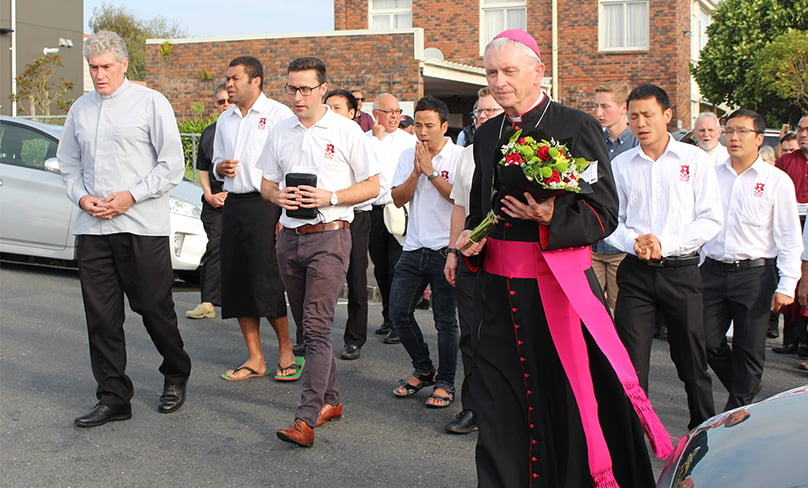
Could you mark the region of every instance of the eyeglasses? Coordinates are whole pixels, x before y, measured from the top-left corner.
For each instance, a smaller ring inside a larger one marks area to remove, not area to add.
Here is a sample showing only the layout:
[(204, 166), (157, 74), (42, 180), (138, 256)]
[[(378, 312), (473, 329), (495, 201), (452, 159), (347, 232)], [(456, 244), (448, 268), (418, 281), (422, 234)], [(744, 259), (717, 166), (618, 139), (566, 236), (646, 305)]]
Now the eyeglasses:
[(355, 97), (355, 98), (358, 102), (362, 102), (366, 99), (362, 97)]
[(797, 134), (804, 132), (808, 132), (808, 127), (803, 127), (797, 126), (795, 129)]
[(284, 89), (288, 95), (295, 95), (298, 91), (303, 96), (307, 96), (311, 95), (312, 91), (317, 88), (322, 86), (323, 82), (317, 85), (312, 87), (298, 87), (290, 85), (287, 83), (284, 84)]
[(731, 128), (724, 128), (723, 133), (727, 136), (731, 137), (736, 134), (742, 137), (752, 133), (760, 133), (754, 129), (746, 128), (739, 128), (735, 129)]
[(473, 114), (478, 117), (484, 113), (490, 117), (498, 114), (504, 110), (503, 108), (489, 108), (481, 109), (483, 108), (479, 108), (475, 110), (474, 110)]
[(375, 109), (375, 111), (381, 112), (386, 114), (389, 115), (393, 115), (400, 116), (403, 110), (399, 109)]
[(217, 99), (216, 102), (216, 104), (220, 106), (224, 105), (228, 103), (228, 99)]

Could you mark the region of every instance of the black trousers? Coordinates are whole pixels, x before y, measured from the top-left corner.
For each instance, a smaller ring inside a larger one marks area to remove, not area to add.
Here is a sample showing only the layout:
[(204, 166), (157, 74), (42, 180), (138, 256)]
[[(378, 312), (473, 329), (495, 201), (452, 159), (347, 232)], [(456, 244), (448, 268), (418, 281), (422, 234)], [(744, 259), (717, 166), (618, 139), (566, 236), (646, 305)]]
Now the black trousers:
[(202, 206), (201, 218), (208, 240), (205, 252), (201, 260), (200, 271), (200, 290), (202, 302), (209, 302), (217, 305), (221, 305), (221, 276), (220, 253), (220, 244), (222, 223), (222, 207), (215, 208), (202, 198)]
[(459, 345), (464, 373), (464, 378), (461, 390), (461, 397), (463, 410), (475, 411), (475, 407), (471, 385), (473, 361), (477, 345), (482, 314), (482, 301), (479, 294), (475, 296), (476, 278), (477, 274), (468, 269), (462, 257), (458, 257), (458, 263), (456, 271), (456, 294), (460, 335)]
[(348, 317), (345, 328), (344, 337), (344, 344), (349, 345), (363, 346), (367, 338), (368, 310), (368, 293), (367, 284), (368, 250), (371, 218), (370, 211), (354, 211), (354, 219), (350, 227), (352, 245), (349, 265), (346, 278), (348, 286)]
[(708, 373), (703, 320), (703, 290), (701, 276), (696, 265), (677, 267), (651, 267), (633, 255), (627, 255), (618, 269), (617, 280), (620, 291), (615, 310), (615, 320), (618, 333), (637, 371), (641, 386), (647, 391), (650, 365), (650, 353), (657, 316), (661, 315), (668, 329), (668, 338), (671, 358), (677, 370), (679, 379), (684, 383), (690, 415), (689, 428), (693, 428), (715, 414), (710, 374)]
[[(725, 270), (709, 257), (700, 268), (704, 289), (704, 323), (708, 363), (729, 393), (725, 411), (751, 403), (762, 376), (765, 359), (766, 333), (768, 329), (771, 301), (776, 286), (777, 270), (773, 262), (766, 266), (732, 271)], [(731, 323), (733, 324), (733, 337), (731, 347), (727, 340), (726, 335)]]
[(127, 358), (124, 329), (124, 293), (128, 299), (131, 309), (142, 316), (144, 326), (163, 359), (159, 369), (168, 383), (179, 384), (190, 376), (191, 364), (178, 329), (172, 294), (173, 276), (170, 259), (169, 238), (165, 236), (142, 236), (125, 233), (106, 235), (80, 235), (77, 242), (78, 265), (87, 324), (92, 371), (98, 385), (96, 395), (100, 402), (112, 408), (128, 406), (133, 394), (133, 385), (125, 370)]
[(402, 252), (402, 247), (393, 235), (389, 233), (384, 223), (383, 214), (383, 206), (374, 206), (371, 211), (371, 218), (369, 244), (368, 248), (371, 259), (374, 265), (374, 274), (382, 299), (382, 313), (385, 324), (391, 324), (389, 313), (390, 291), (395, 266)]

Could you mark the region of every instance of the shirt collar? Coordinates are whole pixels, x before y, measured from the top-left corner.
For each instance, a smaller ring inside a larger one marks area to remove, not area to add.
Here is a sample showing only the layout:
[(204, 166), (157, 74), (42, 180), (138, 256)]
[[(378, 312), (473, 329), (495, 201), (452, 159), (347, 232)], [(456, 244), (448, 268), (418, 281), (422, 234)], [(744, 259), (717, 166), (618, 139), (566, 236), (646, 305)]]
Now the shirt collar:
[(521, 123), (523, 118), (525, 114), (529, 113), (530, 111), (534, 109), (544, 101), (545, 93), (541, 90), (537, 101), (526, 111), (518, 117), (511, 117), (506, 115), (507, 120), (512, 124)]

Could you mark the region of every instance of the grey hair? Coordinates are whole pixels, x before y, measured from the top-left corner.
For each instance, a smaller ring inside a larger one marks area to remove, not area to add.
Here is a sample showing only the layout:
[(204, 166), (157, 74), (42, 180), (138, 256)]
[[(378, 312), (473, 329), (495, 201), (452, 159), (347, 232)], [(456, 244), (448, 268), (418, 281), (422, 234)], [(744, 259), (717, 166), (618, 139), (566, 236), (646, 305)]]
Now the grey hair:
[(766, 157), (767, 155), (769, 160), (774, 161), (775, 159), (775, 154), (774, 149), (770, 146), (766, 145), (762, 145), (759, 150), (760, 155), (762, 159), (765, 153)]
[(712, 112), (702, 112), (704, 113), (700, 113), (694, 123), (694, 127), (701, 120), (706, 118), (713, 119), (720, 128), (720, 121), (716, 114)]
[(521, 51), (524, 54), (529, 58), (537, 63), (541, 63), (542, 62), (539, 56), (530, 48), (524, 44), (505, 37), (497, 38), (488, 43), (484, 51), (484, 58), (490, 49), (501, 50), (506, 44), (515, 44)]
[(88, 60), (92, 57), (98, 56), (108, 52), (112, 53), (117, 61), (121, 62), (128, 57), (128, 51), (124, 40), (117, 34), (111, 31), (102, 30), (95, 33), (88, 38), (84, 45), (83, 52), (84, 57)]

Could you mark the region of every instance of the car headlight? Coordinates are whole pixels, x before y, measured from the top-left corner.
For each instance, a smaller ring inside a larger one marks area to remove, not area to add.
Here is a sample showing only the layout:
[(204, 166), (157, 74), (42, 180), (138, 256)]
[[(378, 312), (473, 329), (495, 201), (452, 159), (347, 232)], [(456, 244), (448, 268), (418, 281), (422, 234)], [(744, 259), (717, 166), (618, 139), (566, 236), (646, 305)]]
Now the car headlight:
[(193, 218), (201, 218), (201, 211), (200, 207), (189, 202), (171, 197), (169, 199), (169, 212)]

